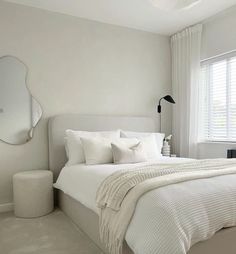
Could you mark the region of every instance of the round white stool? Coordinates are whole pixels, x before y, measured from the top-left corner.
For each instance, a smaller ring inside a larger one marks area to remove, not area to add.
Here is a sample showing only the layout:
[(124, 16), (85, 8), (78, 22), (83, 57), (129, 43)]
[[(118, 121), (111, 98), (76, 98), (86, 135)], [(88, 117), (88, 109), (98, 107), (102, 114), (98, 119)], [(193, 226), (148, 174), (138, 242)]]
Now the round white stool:
[(45, 215), (49, 213), (53, 210), (53, 175), (51, 171), (45, 170), (32, 170), (18, 173), (13, 176), (13, 184), (14, 206), (14, 210), (17, 217), (29, 218), (38, 217)]

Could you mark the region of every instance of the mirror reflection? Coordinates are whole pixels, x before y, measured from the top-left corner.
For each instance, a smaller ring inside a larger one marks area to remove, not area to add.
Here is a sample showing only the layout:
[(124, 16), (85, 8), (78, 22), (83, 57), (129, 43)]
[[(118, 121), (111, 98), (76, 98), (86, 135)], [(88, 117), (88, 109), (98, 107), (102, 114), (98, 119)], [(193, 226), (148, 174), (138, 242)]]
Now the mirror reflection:
[(5, 142), (11, 144), (23, 144), (30, 140), (33, 136), (33, 132), (35, 127), (39, 121), (42, 115), (42, 110), (40, 104), (33, 98), (28, 89), (26, 84), (27, 72), (27, 68), (23, 62), (16, 58), (11, 56), (5, 56), (0, 58), (0, 139)]

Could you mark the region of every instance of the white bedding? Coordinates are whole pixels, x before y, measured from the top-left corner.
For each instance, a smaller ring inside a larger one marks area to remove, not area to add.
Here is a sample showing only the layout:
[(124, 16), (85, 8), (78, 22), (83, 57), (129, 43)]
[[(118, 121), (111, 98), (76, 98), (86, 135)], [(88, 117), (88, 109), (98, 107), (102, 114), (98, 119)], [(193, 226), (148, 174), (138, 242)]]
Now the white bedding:
[(180, 158), (172, 158), (163, 156), (157, 160), (149, 162), (130, 164), (109, 164), (93, 165), (79, 164), (71, 166), (65, 166), (62, 170), (54, 186), (80, 202), (85, 206), (92, 210), (98, 214), (99, 210), (96, 206), (96, 193), (98, 188), (104, 179), (111, 174), (121, 169), (131, 168), (138, 167), (143, 165), (147, 165), (154, 162), (163, 163), (176, 163), (190, 161), (190, 159)]
[[(233, 174), (191, 181), (182, 182), (177, 184), (173, 184), (147, 192), (139, 200), (125, 236), (126, 242), (135, 254), (185, 254), (193, 244), (199, 241), (199, 234), (202, 240), (208, 239), (218, 230), (224, 227), (236, 225), (236, 174)], [(95, 201), (97, 189), (105, 178), (119, 169), (139, 167), (148, 163), (139, 163), (137, 164), (116, 165), (112, 164), (87, 166), (85, 165), (77, 165), (63, 168), (55, 186), (87, 207), (98, 213)], [(161, 163), (172, 163), (187, 162), (188, 159), (162, 157), (158, 162)], [(170, 233), (176, 231), (181, 232), (176, 239), (169, 238), (175, 235)], [(177, 222), (179, 223), (179, 227), (173, 227)], [(210, 230), (213, 222), (214, 230)], [(184, 226), (184, 230), (178, 231)], [(217, 221), (213, 218), (218, 218)]]
[[(101, 241), (102, 240), (110, 254), (122, 254), (122, 248), (125, 238), (128, 239), (129, 235), (134, 235), (132, 240), (126, 242), (131, 246), (138, 246), (134, 253), (151, 254), (164, 254), (168, 253), (175, 254), (186, 254), (190, 247), (195, 243), (206, 240), (220, 229), (225, 227), (236, 226), (236, 160), (220, 159), (209, 159), (207, 160), (198, 160), (186, 163), (181, 163), (177, 165), (169, 164), (162, 165), (156, 164), (146, 166), (134, 169), (123, 170), (119, 171), (108, 177), (101, 185), (97, 193), (97, 203), (101, 210), (99, 224)], [(132, 216), (138, 214), (138, 220), (130, 227)], [(140, 207), (136, 206), (144, 199), (147, 204)], [(131, 228), (134, 232), (131, 234)], [(145, 237), (147, 233), (149, 237)]]

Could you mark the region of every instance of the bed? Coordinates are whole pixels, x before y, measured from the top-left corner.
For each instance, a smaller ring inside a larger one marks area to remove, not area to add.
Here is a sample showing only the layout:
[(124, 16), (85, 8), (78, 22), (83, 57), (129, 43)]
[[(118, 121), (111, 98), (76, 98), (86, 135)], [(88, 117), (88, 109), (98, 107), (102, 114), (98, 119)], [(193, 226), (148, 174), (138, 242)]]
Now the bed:
[[(97, 116), (69, 115), (62, 115), (51, 118), (49, 121), (49, 163), (50, 169), (54, 174), (55, 182), (59, 175), (61, 170), (64, 166), (66, 161), (66, 156), (64, 146), (64, 133), (66, 129), (74, 129), (90, 131), (96, 131), (111, 130), (119, 128), (133, 131), (154, 132), (155, 130), (155, 123), (152, 118), (140, 117), (119, 117)], [(69, 188), (66, 192), (58, 191), (58, 203), (60, 207), (72, 220), (83, 231), (105, 252), (106, 251), (103, 245), (100, 241), (99, 237), (98, 214), (95, 205), (89, 200), (95, 194), (88, 193), (84, 197), (80, 196), (74, 196)], [(236, 249), (236, 227), (230, 227), (232, 228), (223, 229), (218, 232), (209, 240), (196, 244), (189, 250), (188, 254), (202, 254), (206, 253), (213, 254), (225, 253), (228, 254), (235, 253)], [(133, 253), (127, 244), (124, 249), (124, 253), (128, 254)], [(87, 170), (85, 164), (80, 166), (85, 170)], [(80, 188), (87, 188), (81, 184)], [(71, 172), (73, 172), (73, 167), (70, 167)], [(80, 195), (80, 191), (77, 190), (77, 194)]]

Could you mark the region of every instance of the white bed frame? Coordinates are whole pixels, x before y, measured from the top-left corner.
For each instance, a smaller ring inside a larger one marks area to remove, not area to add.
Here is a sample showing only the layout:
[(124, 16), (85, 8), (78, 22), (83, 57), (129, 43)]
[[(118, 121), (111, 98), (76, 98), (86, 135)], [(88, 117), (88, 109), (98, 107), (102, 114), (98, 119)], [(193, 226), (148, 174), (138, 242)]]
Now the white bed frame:
[[(122, 129), (134, 131), (152, 132), (156, 131), (156, 125), (154, 119), (145, 117), (105, 116), (101, 116), (69, 114), (70, 115), (60, 115), (49, 119), (49, 127), (48, 131), (49, 135), (49, 167), (54, 175), (54, 180), (56, 180), (60, 172), (66, 161), (66, 157), (64, 145), (64, 137), (66, 129), (70, 129), (92, 131), (102, 131), (118, 129)], [(69, 196), (60, 191), (59, 191), (57, 196), (58, 198), (58, 203), (63, 212), (68, 215), (77, 226), (84, 232), (106, 253), (105, 249), (99, 239), (98, 222), (98, 216), (91, 210)], [(236, 254), (236, 227), (221, 230), (208, 240), (197, 244), (192, 247), (188, 253), (189, 254)], [(124, 254), (129, 254), (133, 252), (126, 245), (124, 249)]]

